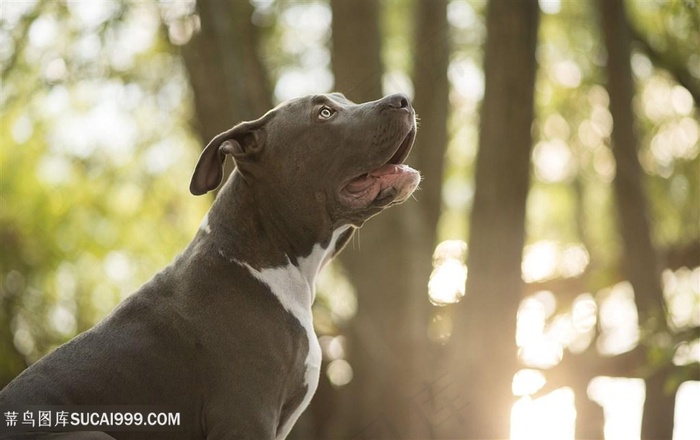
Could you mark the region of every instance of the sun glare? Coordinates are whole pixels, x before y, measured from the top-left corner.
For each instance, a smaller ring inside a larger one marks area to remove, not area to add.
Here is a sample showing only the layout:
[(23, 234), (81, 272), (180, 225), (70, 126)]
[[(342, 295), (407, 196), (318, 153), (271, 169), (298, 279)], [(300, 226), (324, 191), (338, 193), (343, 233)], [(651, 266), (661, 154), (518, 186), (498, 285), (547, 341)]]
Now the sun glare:
[(519, 399), (513, 406), (511, 413), (511, 440), (574, 440), (576, 412), (574, 405), (574, 393), (570, 388), (565, 387), (556, 390), (542, 397), (535, 399), (525, 396)]
[(555, 310), (556, 302), (552, 293), (547, 291), (542, 291), (535, 295), (523, 300), (517, 314), (516, 340), (519, 358), (525, 365), (542, 368), (550, 368), (558, 364), (562, 360), (564, 343), (570, 338), (572, 325), (567, 325), (567, 318), (558, 315), (553, 321), (553, 325), (546, 326), (546, 321)]
[(515, 396), (526, 396), (534, 394), (546, 384), (546, 379), (544, 375), (541, 371), (534, 369), (523, 369), (514, 374), (512, 385), (512, 391)]
[(698, 417), (698, 408), (700, 408), (700, 381), (687, 381), (680, 385), (676, 395), (676, 407), (674, 418), (674, 429), (673, 440), (697, 440), (700, 429), (700, 417)]
[(588, 387), (588, 397), (603, 407), (605, 420), (604, 431), (606, 440), (621, 439), (639, 439), (641, 434), (641, 426), (645, 388), (643, 379), (626, 378), (596, 377), (590, 383)]
[(541, 240), (525, 247), (522, 264), (522, 277), (524, 281), (529, 283), (545, 281), (557, 277), (562, 277), (566, 278), (579, 276), (584, 273), (590, 262), (590, 257), (584, 245), (576, 243), (566, 244), (549, 240)]
[(599, 313), (601, 333), (597, 341), (597, 347), (600, 353), (606, 355), (616, 355), (629, 351), (637, 345), (639, 338), (639, 328), (637, 311), (634, 300), (634, 292), (629, 282), (621, 282), (609, 289), (601, 292), (602, 300)]
[(439, 306), (457, 303), (465, 294), (465, 288), (467, 276), (467, 267), (465, 263), (467, 251), (467, 246), (465, 242), (460, 240), (448, 240), (442, 242), (436, 247), (433, 257), (433, 270), (430, 276), (428, 287), (429, 298), (432, 304)]
[[(573, 390), (563, 387), (535, 400), (531, 397), (547, 384), (546, 369), (556, 366), (565, 355), (564, 349), (574, 353), (583, 351), (592, 343), (596, 327), (600, 330), (596, 348), (602, 353), (613, 355), (623, 353), (635, 347), (639, 339), (639, 327), (632, 286), (627, 282), (621, 282), (596, 294), (582, 293), (575, 298), (568, 313), (558, 311), (556, 296), (550, 291), (540, 291), (522, 300), (517, 315), (516, 342), (520, 361), (529, 368), (522, 369), (513, 376), (512, 391), (519, 399), (513, 406), (511, 416), (511, 440), (526, 439), (575, 439), (575, 411)], [(605, 417), (605, 440), (627, 439), (638, 440), (640, 436), (645, 387), (643, 379), (629, 378), (598, 377), (589, 382), (588, 397), (602, 407)], [(669, 323), (675, 328), (688, 328), (698, 325), (698, 307), (700, 295), (700, 267), (693, 270), (685, 269), (664, 272), (664, 295), (669, 307)], [(694, 440), (700, 432), (700, 419), (695, 415), (700, 404), (700, 382), (687, 381), (680, 385), (676, 397), (676, 410), (673, 440)], [(678, 345), (674, 359), (675, 365), (687, 365), (700, 362), (700, 341), (692, 341)], [(556, 266), (555, 246), (541, 244), (539, 249), (531, 250), (530, 261), (544, 261), (546, 270), (531, 275), (538, 278)]]
[[(514, 374), (512, 386), (513, 394), (521, 398), (513, 405), (511, 417), (511, 440), (526, 439), (575, 439), (575, 411), (573, 391), (563, 387), (535, 400), (531, 397), (547, 383), (546, 369), (554, 367), (565, 357), (565, 349), (573, 353), (579, 353), (585, 350), (595, 341), (597, 351), (604, 355), (614, 356), (632, 350), (639, 342), (639, 320), (631, 284), (625, 281), (600, 291), (595, 294), (583, 293), (575, 297), (568, 312), (557, 309), (557, 298), (551, 291), (542, 290), (522, 300), (517, 315), (516, 340), (519, 360), (527, 367)], [(627, 378), (598, 377), (589, 382), (588, 397), (602, 406), (605, 416), (605, 439), (640, 439), (645, 386), (643, 379)], [(524, 248), (522, 267), (522, 277), (525, 282), (540, 282), (559, 277), (568, 278), (582, 275), (589, 264), (589, 255), (585, 247), (579, 244), (566, 244), (543, 239)], [(683, 268), (675, 271), (666, 270), (663, 275), (664, 297), (668, 307), (668, 320), (671, 328), (681, 330), (700, 325), (700, 268), (692, 269)], [(691, 409), (700, 407), (700, 382), (684, 382), (676, 395), (677, 405), (673, 440), (694, 440), (700, 431), (700, 420)], [(692, 341), (678, 345), (674, 358), (675, 365), (687, 365), (700, 362), (700, 341)]]

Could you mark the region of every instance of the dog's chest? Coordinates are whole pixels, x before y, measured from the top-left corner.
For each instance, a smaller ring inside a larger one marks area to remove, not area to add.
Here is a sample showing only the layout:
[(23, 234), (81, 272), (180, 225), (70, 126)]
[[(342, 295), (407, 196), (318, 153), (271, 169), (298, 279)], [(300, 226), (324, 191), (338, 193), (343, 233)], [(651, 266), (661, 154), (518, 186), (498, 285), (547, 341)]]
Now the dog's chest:
[(272, 293), (279, 301), (285, 310), (297, 319), (301, 325), (308, 339), (309, 350), (306, 359), (307, 367), (319, 369), (321, 358), (321, 350), (313, 326), (313, 320), (311, 308), (311, 303), (313, 296), (313, 289), (295, 266), (291, 265), (257, 270), (245, 264), (253, 276), (267, 285)]
[(270, 290), (280, 302), (284, 309), (296, 318), (303, 328), (308, 339), (308, 351), (305, 361), (305, 377), (306, 393), (298, 406), (278, 430), (277, 439), (284, 439), (300, 415), (310, 402), (316, 390), (318, 385), (322, 353), (314, 330), (311, 307), (314, 297), (314, 281), (317, 274), (326, 260), (332, 256), (338, 237), (346, 228), (335, 232), (327, 246), (315, 245), (310, 255), (298, 259), (298, 265), (288, 264), (280, 267), (264, 268), (258, 270), (245, 263), (240, 263), (246, 267), (254, 277), (268, 286)]
[(290, 264), (286, 266), (259, 270), (248, 267), (251, 273), (258, 279), (267, 285), (280, 302), (286, 311), (295, 317), (304, 329), (308, 342), (308, 351), (305, 362), (304, 384), (306, 388), (306, 392), (297, 408), (292, 409), (291, 414), (278, 429), (277, 439), (282, 439), (286, 437), (299, 416), (308, 405), (316, 390), (318, 385), (321, 362), (321, 349), (313, 327), (313, 322), (311, 309), (312, 289), (296, 267)]

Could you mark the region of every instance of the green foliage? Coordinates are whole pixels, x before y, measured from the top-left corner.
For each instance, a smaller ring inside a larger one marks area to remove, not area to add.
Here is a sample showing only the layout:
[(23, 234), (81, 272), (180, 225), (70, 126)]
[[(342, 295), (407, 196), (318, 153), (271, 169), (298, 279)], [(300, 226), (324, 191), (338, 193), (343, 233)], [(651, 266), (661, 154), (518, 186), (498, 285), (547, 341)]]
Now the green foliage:
[(0, 299), (0, 333), (3, 343), (0, 386), (19, 372), (25, 358), (29, 363), (99, 320), (120, 301), (171, 260), (191, 238), (209, 202), (208, 198), (196, 199), (187, 193), (188, 179), (200, 147), (187, 129), (190, 106), (189, 91), (180, 61), (161, 38), (157, 5), (117, 6), (88, 11), (73, 4), (46, 2), (19, 13), (15, 19), (8, 13), (3, 15), (3, 39), (11, 38), (14, 51), (3, 65), (2, 117), (0, 121), (0, 239), (3, 243), (0, 265), (2, 292)]
[(639, 126), (642, 139), (640, 157), (643, 166), (650, 176), (649, 187), (653, 218), (656, 223), (655, 238), (658, 243), (665, 246), (686, 242), (690, 239), (697, 240), (700, 236), (700, 208), (697, 202), (700, 198), (700, 161), (698, 157), (700, 150), (700, 55), (697, 50), (700, 39), (700, 15), (697, 1), (674, 0), (663, 2), (630, 1), (628, 7), (639, 51), (633, 56), (632, 65), (639, 84), (639, 99), (636, 107), (639, 118)]

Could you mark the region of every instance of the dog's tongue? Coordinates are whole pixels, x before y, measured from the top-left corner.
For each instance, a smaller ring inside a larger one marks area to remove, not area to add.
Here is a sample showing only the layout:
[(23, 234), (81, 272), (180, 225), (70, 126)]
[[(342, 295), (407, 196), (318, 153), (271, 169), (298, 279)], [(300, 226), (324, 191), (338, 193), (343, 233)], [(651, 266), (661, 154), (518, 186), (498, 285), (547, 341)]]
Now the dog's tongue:
[(396, 174), (400, 173), (404, 171), (408, 168), (406, 165), (400, 164), (392, 164), (388, 163), (377, 169), (370, 172), (369, 175), (373, 177), (381, 177), (385, 175), (392, 174)]
[(348, 183), (345, 188), (349, 193), (358, 193), (364, 191), (370, 186), (374, 184), (375, 179), (390, 175), (401, 173), (411, 169), (407, 165), (399, 164), (386, 164), (372, 171), (366, 175), (359, 176)]

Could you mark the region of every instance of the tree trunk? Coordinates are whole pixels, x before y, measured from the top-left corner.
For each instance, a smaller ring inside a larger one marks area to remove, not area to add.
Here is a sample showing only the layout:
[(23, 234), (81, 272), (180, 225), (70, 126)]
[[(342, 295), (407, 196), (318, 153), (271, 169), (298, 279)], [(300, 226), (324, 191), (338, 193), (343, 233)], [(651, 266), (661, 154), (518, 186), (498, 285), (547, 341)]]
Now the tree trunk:
[[(202, 29), (182, 48), (182, 54), (193, 92), (195, 113), (194, 126), (201, 138), (203, 146), (217, 134), (240, 122), (257, 118), (272, 107), (271, 90), (266, 69), (259, 55), (259, 30), (251, 21), (253, 7), (248, 1), (198, 1), (197, 6)], [(226, 171), (226, 177), (233, 167), (229, 164)]]
[[(610, 98), (610, 109), (614, 123), (611, 142), (617, 168), (613, 184), (618, 210), (618, 223), (623, 245), (624, 271), (633, 287), (641, 325), (651, 331), (666, 331), (663, 299), (656, 252), (652, 243), (647, 206), (642, 182), (643, 174), (637, 155), (637, 144), (632, 103), (634, 95), (634, 85), (631, 70), (630, 31), (622, 0), (599, 0), (604, 38), (608, 56), (607, 71), (608, 78), (607, 87)], [(662, 369), (646, 379), (646, 394), (642, 432), (642, 439), (667, 439), (672, 437), (675, 396), (664, 392), (665, 375)]]
[[(424, 415), (426, 407), (416, 404), (416, 393), (420, 391), (426, 375), (427, 335), (425, 331), (430, 307), (427, 297), (427, 283), (431, 268), (431, 260), (440, 208), (440, 193), (443, 160), (446, 144), (448, 96), (447, 66), (449, 57), (446, 1), (417, 3), (416, 63), (414, 69), (415, 109), (422, 115), (423, 121), (410, 162), (424, 173), (426, 194), (417, 193), (418, 202), (410, 201), (401, 206), (392, 208), (367, 223), (355, 239), (341, 255), (341, 262), (348, 272), (358, 294), (358, 312), (348, 328), (349, 359), (354, 371), (354, 380), (341, 390), (343, 403), (337, 418), (343, 424), (335, 432), (335, 437), (368, 438), (427, 438), (430, 431)], [(336, 77), (336, 89), (356, 101), (374, 100), (381, 96), (381, 45), (379, 29), (379, 3), (374, 1), (332, 1), (333, 15), (333, 66)]]
[(16, 316), (18, 309), (18, 299), (25, 288), (24, 278), (19, 271), (7, 271), (3, 270), (1, 273), (6, 274), (2, 279), (2, 283), (0, 287), (0, 353), (4, 354), (0, 362), (0, 389), (3, 388), (28, 366), (24, 355), (17, 350), (14, 341), (14, 334), (12, 327), (13, 316)]
[(443, 181), (444, 158), (448, 139), (447, 127), (449, 103), (449, 84), (447, 73), (450, 58), (449, 25), (447, 19), (447, 0), (424, 0), (416, 4), (415, 16), (416, 20), (416, 27), (414, 43), (415, 48), (413, 74), (414, 92), (414, 106), (421, 119), (419, 134), (409, 163), (413, 164), (421, 173), (424, 179), (421, 183), (420, 192), (416, 194), (422, 212), (430, 229), (428, 241), (436, 242), (436, 227), (441, 213), (441, 192)]
[(529, 165), (532, 143), (531, 129), (534, 111), (535, 53), (539, 19), (537, 0), (507, 2), (489, 1), (487, 16), (487, 36), (484, 61), (485, 93), (481, 114), (479, 151), (476, 159), (475, 196), (471, 216), (469, 243), (467, 295), (457, 307), (454, 335), (450, 341), (451, 359), (450, 372), (455, 383), (460, 386), (460, 412), (446, 423), (440, 433), (446, 438), (472, 438), (477, 439), (506, 438), (510, 436), (510, 412), (514, 400), (511, 389), (512, 378), (518, 367), (515, 339), (516, 313), (521, 297), (521, 260), (525, 231), (525, 209), (530, 180)]
[(344, 94), (350, 99), (359, 102), (364, 102), (379, 99), (382, 95), (382, 77), (383, 71), (381, 58), (380, 3), (374, 0), (331, 0), (331, 6), (333, 19), (332, 30), (332, 67), (335, 79), (335, 90)]
[[(379, 3), (372, 0), (351, 1), (331, 0), (332, 17), (331, 55), (332, 67), (335, 80), (334, 89), (355, 102), (364, 102), (378, 99), (382, 93), (382, 75), (383, 71), (381, 58), (380, 7)], [(345, 267), (358, 295), (358, 313), (346, 330), (348, 343), (348, 357), (353, 369), (353, 380), (338, 392), (338, 407), (325, 437), (334, 438), (352, 437), (363, 430), (365, 426), (372, 423), (381, 416), (377, 393), (382, 390), (372, 388), (375, 384), (371, 363), (377, 356), (372, 356), (373, 346), (363, 346), (365, 339), (374, 340), (363, 335), (361, 321), (364, 317), (363, 308), (366, 290), (357, 281), (366, 273), (357, 273), (361, 258), (357, 255), (351, 255), (360, 240), (356, 236), (340, 256), (341, 264)]]

